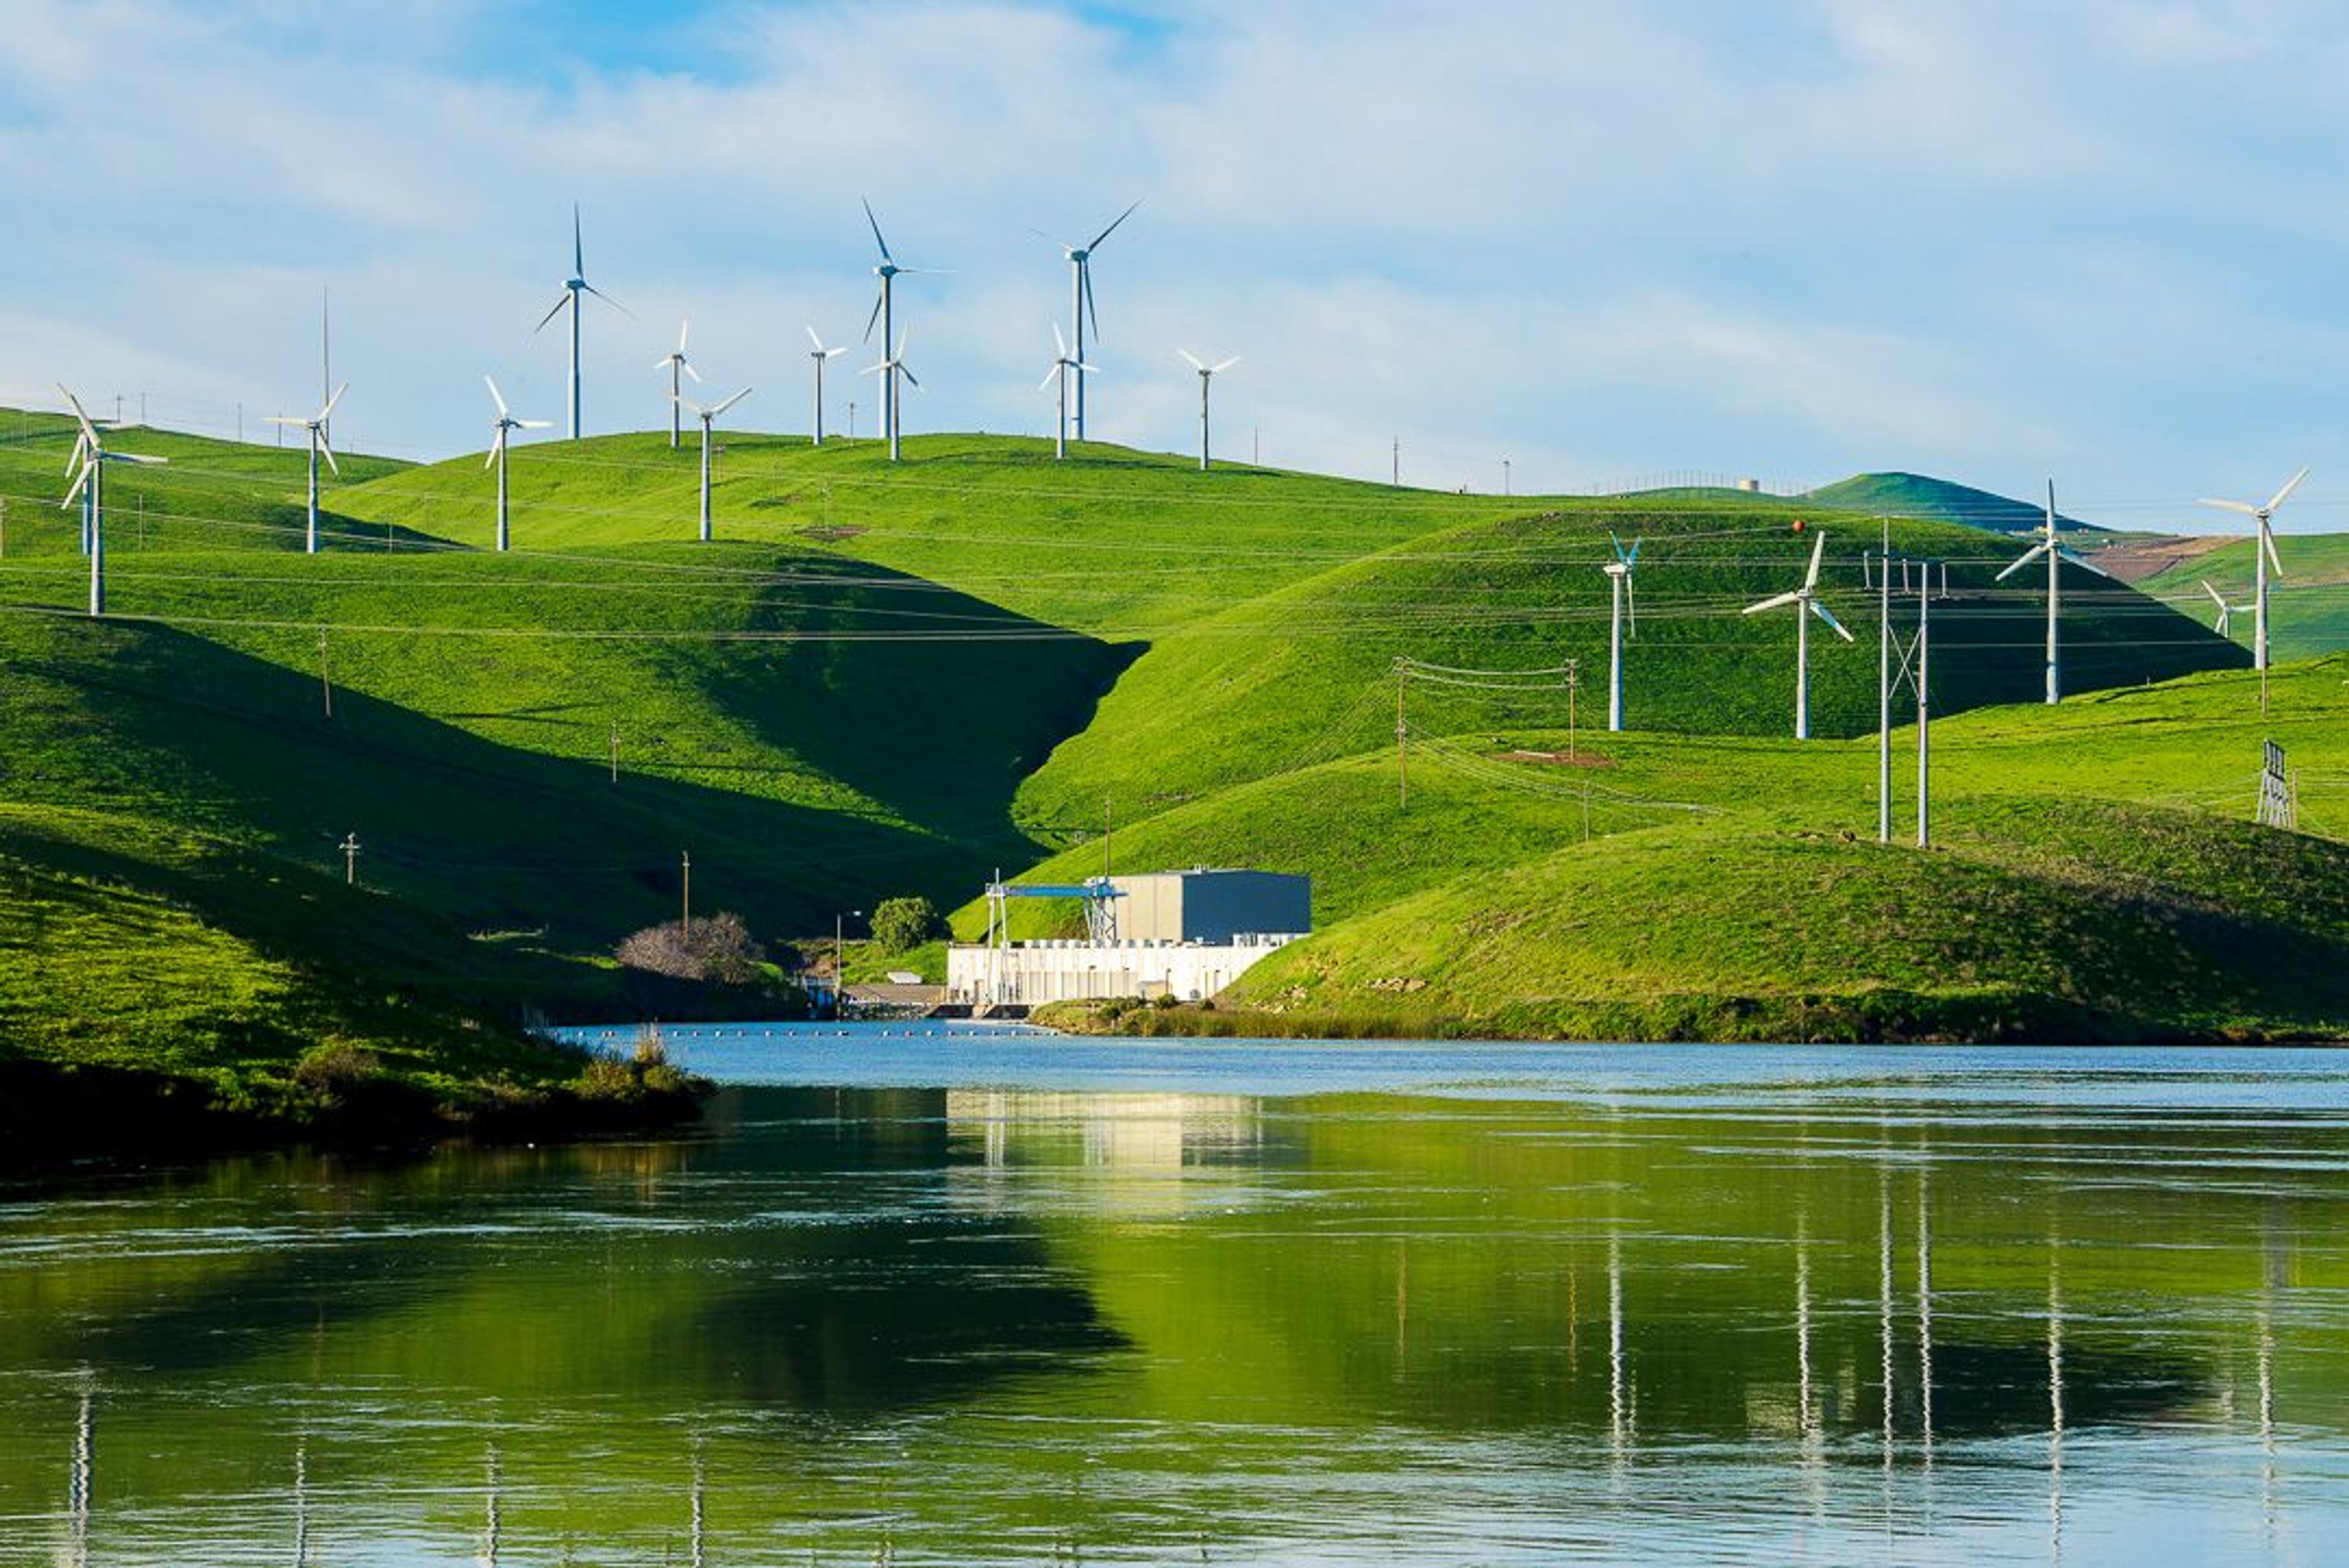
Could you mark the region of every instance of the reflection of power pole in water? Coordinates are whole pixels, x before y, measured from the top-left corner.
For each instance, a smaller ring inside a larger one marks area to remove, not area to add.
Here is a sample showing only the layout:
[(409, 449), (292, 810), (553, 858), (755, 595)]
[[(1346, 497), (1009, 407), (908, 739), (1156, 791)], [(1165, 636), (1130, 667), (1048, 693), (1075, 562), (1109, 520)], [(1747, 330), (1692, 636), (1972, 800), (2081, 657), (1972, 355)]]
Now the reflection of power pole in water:
[(2047, 1358), (2050, 1385), (2049, 1482), (2050, 1561), (2060, 1563), (2063, 1554), (2063, 1452), (2065, 1421), (2063, 1349), (2064, 1308), (2060, 1268), (2060, 1233), (2051, 1236), (2049, 1267), (2047, 1325)]
[(1889, 1166), (1879, 1162), (1879, 1330), (1882, 1389), (1881, 1448), (1889, 1506), (1895, 1449), (1894, 1275)]
[(1625, 1371), (1621, 1253), (1619, 1234), (1610, 1234), (1609, 1241), (1609, 1340), (1610, 1445), (1614, 1458), (1619, 1466), (1624, 1459), (1631, 1433), (1630, 1416)]
[(294, 1464), (293, 1503), (295, 1517), (295, 1535), (293, 1561), (295, 1568), (305, 1568), (310, 1560), (308, 1502), (306, 1482), (306, 1435), (297, 1438)]
[(705, 1471), (700, 1446), (697, 1440), (693, 1461), (693, 1476), (690, 1501), (689, 1568), (705, 1568)]
[(2275, 1341), (2273, 1323), (2274, 1293), (2289, 1282), (2283, 1257), (2277, 1246), (2277, 1233), (2271, 1225), (2262, 1237), (2262, 1284), (2257, 1307), (2256, 1341), (2258, 1391), (2258, 1418), (2261, 1447), (2264, 1532), (2272, 1542), (2277, 1528), (2276, 1488), (2276, 1446), (2274, 1424), (2275, 1393), (2273, 1369)]
[(502, 1531), (500, 1468), (498, 1450), (493, 1441), (487, 1451), (484, 1526), (479, 1562), (482, 1568), (495, 1568), (499, 1556)]
[(1815, 1518), (1823, 1517), (1825, 1501), (1823, 1425), (1818, 1415), (1812, 1351), (1811, 1267), (1806, 1213), (1798, 1211), (1795, 1222), (1795, 1326), (1798, 1382), (1798, 1443), (1806, 1490)]
[(73, 1568), (87, 1568), (88, 1562), (88, 1540), (92, 1499), (94, 1455), (94, 1391), (86, 1379), (80, 1395), (69, 1477), (67, 1508), (69, 1537), (69, 1562)]
[(1930, 1195), (1930, 1161), (1920, 1165), (1918, 1196), (1917, 1309), (1919, 1334), (1920, 1411), (1922, 1460), (1929, 1475), (1933, 1457), (1932, 1279)]

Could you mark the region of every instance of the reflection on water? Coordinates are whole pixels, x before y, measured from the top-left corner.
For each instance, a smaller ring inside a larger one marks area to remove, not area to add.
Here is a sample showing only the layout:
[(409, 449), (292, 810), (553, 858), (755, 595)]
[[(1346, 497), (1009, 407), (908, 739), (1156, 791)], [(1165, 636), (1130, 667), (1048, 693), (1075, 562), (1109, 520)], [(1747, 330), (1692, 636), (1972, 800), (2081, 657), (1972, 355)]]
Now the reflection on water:
[(0, 1564), (1267, 1562), (2323, 1562), (2349, 1523), (2349, 1072), (2322, 1054), (1567, 1052), (1376, 1047), (1077, 1050), (1007, 1037), (673, 1037), (686, 1060), (772, 1082), (727, 1091), (699, 1138), (586, 1150), (458, 1151), (396, 1169), (281, 1155), (146, 1180), (17, 1191), (0, 1203)]

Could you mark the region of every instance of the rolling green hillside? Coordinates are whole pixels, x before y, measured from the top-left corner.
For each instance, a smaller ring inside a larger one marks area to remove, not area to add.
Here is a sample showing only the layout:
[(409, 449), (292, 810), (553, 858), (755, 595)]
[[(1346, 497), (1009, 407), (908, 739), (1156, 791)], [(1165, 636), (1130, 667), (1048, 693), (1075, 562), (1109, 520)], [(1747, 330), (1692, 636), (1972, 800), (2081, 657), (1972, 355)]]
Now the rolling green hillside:
[[(1949, 522), (2000, 533), (2023, 533), (2040, 528), (2044, 521), (2044, 508), (1951, 481), (1908, 472), (1865, 473), (1814, 490), (1800, 499), (1810, 504), (1864, 513)], [(2059, 523), (2066, 530), (2089, 526), (2059, 513)]]
[[(2349, 534), (2282, 535), (2277, 540), (2285, 575), (2271, 586), (2271, 651), (2279, 661), (2313, 657), (2349, 649)], [(2231, 604), (2249, 606), (2253, 594), (2254, 567), (2249, 539), (2225, 545), (2138, 584), (2144, 591), (2210, 624), (2218, 611), (2202, 584), (2217, 589)], [(2248, 608), (2230, 617), (2229, 636), (2248, 649), (2252, 644), (2255, 620)]]

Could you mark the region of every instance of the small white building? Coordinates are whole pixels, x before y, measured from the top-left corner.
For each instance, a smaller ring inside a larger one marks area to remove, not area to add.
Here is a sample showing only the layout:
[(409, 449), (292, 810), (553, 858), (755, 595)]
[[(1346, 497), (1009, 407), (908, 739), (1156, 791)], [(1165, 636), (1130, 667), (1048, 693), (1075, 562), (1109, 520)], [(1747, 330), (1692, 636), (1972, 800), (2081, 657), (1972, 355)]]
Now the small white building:
[[(1000, 883), (988, 890), (994, 915), (989, 942), (948, 948), (947, 996), (953, 1002), (985, 1006), (1130, 996), (1201, 1000), (1218, 995), (1263, 957), (1310, 932), (1309, 878), (1275, 873), (1198, 868), (1187, 871), (1096, 879), (1081, 888), (1023, 888)], [(1009, 942), (1006, 901), (1014, 896), (1074, 896), (1086, 899), (1088, 938)]]

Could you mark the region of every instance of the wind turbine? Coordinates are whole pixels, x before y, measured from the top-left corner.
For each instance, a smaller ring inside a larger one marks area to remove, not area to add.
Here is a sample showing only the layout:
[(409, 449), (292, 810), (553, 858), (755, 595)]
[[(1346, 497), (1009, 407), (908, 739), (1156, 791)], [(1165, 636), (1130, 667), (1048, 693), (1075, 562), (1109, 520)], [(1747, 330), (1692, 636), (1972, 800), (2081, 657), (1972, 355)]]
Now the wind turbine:
[(1633, 589), (1633, 572), (1642, 540), (1636, 538), (1628, 550), (1610, 530), (1609, 535), (1614, 559), (1602, 564), (1602, 571), (1609, 577), (1611, 601), (1609, 729), (1619, 733), (1623, 727), (1623, 644), (1627, 632), (1627, 611), (1629, 634), (1636, 637), (1636, 603)]
[(347, 382), (336, 388), (317, 416), (310, 418), (274, 417), (268, 421), (277, 426), (304, 428), (307, 433), (308, 446), (305, 553), (316, 553), (318, 547), (319, 459), (323, 454), (330, 469), (338, 477), (339, 469), (328, 441), (327, 429), (332, 410), (347, 389)]
[(1207, 470), (1210, 466), (1210, 389), (1213, 377), (1240, 362), (1240, 356), (1233, 356), (1213, 366), (1206, 365), (1186, 349), (1177, 349), (1178, 355), (1199, 375), (1201, 400), (1200, 411), (1201, 440), (1199, 467), (1202, 471)]
[(670, 400), (672, 407), (671, 447), (674, 451), (681, 445), (681, 411), (683, 405), (680, 374), (690, 377), (698, 385), (702, 379), (690, 365), (686, 353), (689, 319), (681, 320), (679, 339), (676, 350), (654, 363), (654, 369), (668, 369), (671, 384)]
[(563, 294), (533, 330), (539, 331), (567, 307), (570, 311), (570, 361), (568, 438), (577, 440), (581, 435), (581, 336), (582, 294), (593, 294), (633, 319), (633, 313), (586, 282), (584, 276), (584, 251), (578, 205), (574, 202), (574, 267)]
[(821, 447), (824, 440), (824, 412), (823, 373), (826, 361), (847, 352), (845, 347), (826, 347), (812, 325), (808, 325), (806, 330), (812, 346), (811, 356), (813, 365), (814, 394), (812, 445)]
[(2254, 667), (2263, 671), (2269, 667), (2269, 602), (2271, 566), (2275, 578), (2283, 576), (2270, 521), (2273, 514), (2310, 471), (2304, 466), (2263, 505), (2220, 500), (2203, 499), (2200, 504), (2241, 513), (2255, 518), (2257, 528), (2254, 544), (2255, 590)]
[(71, 407), (79, 428), (74, 455), (79, 465), (75, 480), (59, 507), (68, 511), (86, 490), (87, 543), (90, 567), (88, 613), (94, 617), (105, 614), (103, 520), (103, 487), (105, 464), (125, 462), (142, 465), (162, 465), (168, 459), (107, 450), (98, 428), (76, 397), (60, 384), (57, 388)]
[(713, 422), (715, 418), (748, 395), (753, 389), (747, 387), (716, 405), (707, 407), (682, 398), (678, 400), (683, 407), (689, 408), (698, 417), (701, 427), (699, 510), (699, 540), (706, 543), (712, 540), (711, 463)]
[(905, 353), (907, 334), (901, 331), (898, 335), (896, 351), (893, 356), (885, 349), (885, 356), (879, 363), (866, 368), (864, 374), (878, 374), (884, 377), (888, 457), (891, 461), (898, 460), (900, 448), (899, 397), (895, 384), (899, 378), (919, 389), (920, 382), (905, 363)]
[(1795, 738), (1799, 740), (1809, 739), (1808, 665), (1809, 619), (1815, 615), (1847, 642), (1855, 641), (1853, 634), (1833, 616), (1816, 596), (1826, 535), (1822, 532), (1816, 535), (1814, 549), (1802, 587), (1746, 606), (1742, 614), (1752, 614), (1794, 604), (1797, 614), (1797, 668), (1795, 690)]
[[(898, 366), (902, 358), (904, 335), (894, 326), (894, 281), (899, 275), (934, 272), (938, 270), (901, 266), (895, 262), (868, 201), (863, 204), (881, 257), (873, 271), (880, 282), (879, 292), (864, 336), (869, 343), (876, 322), (881, 326), (885, 368)], [(894, 367), (884, 378), (884, 424), (888, 435), (890, 461), (897, 460), (899, 454), (899, 391)], [(889, 344), (894, 340), (900, 344), (897, 359), (887, 358)], [(905, 379), (914, 381), (909, 373)]]
[(1051, 326), (1056, 346), (1056, 356), (1051, 369), (1039, 387), (1039, 390), (1058, 383), (1058, 423), (1055, 446), (1055, 459), (1065, 458), (1069, 434), (1071, 406), (1070, 395), (1071, 374), (1075, 375), (1081, 387), (1082, 373), (1093, 368), (1082, 363), (1081, 356), (1071, 355), (1069, 345), (1055, 322)]
[(2044, 521), (2037, 531), (2041, 541), (1995, 576), (2001, 582), (2044, 554), (2047, 562), (2046, 647), (2045, 704), (2055, 705), (2061, 700), (2059, 631), (2060, 567), (2066, 561), (2101, 575), (2109, 575), (2060, 542), (2052, 479), (2048, 483)]
[(2248, 605), (2232, 605), (2206, 580), (2200, 580), (2201, 585), (2217, 606), (2218, 614), (2214, 628), (2217, 634), (2222, 636), (2228, 635), (2232, 614), (2252, 607)]
[(1138, 200), (1121, 213), (1114, 221), (1085, 245), (1068, 245), (1038, 230), (1039, 235), (1060, 245), (1071, 266), (1071, 309), (1074, 347), (1076, 439), (1085, 440), (1085, 372), (1092, 367), (1083, 364), (1086, 340), (1085, 325), (1090, 315), (1097, 339), (1099, 330), (1091, 269), (1092, 255), (1142, 203)]
[(483, 377), (498, 411), (492, 445), (485, 462), (485, 468), (494, 466), (497, 471), (495, 549), (503, 553), (510, 546), (508, 474), (506, 462), (509, 433), (513, 430), (550, 428), (552, 422), (518, 419), (513, 416), (492, 377)]

